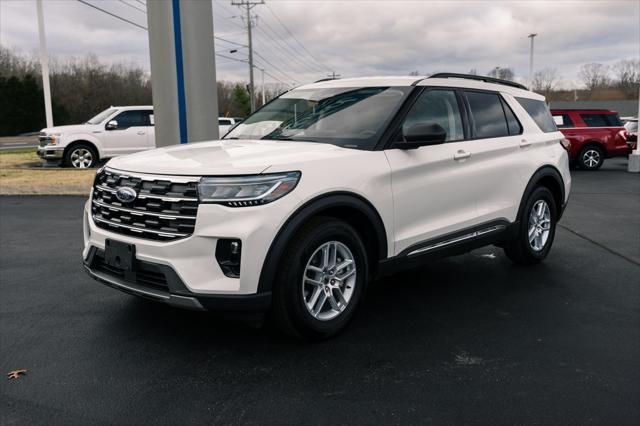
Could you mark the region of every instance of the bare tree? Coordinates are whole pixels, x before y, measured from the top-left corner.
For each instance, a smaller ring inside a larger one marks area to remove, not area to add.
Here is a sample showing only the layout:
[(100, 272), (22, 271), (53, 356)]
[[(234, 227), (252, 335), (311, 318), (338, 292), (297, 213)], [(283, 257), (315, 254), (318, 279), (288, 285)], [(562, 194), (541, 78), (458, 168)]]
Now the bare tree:
[(616, 77), (615, 81), (615, 85), (623, 91), (627, 97), (633, 98), (638, 95), (638, 91), (640, 90), (640, 60), (636, 59), (632, 59), (630, 60), (622, 60), (616, 63), (613, 68)]
[(553, 91), (556, 87), (558, 83), (559, 79), (558, 70), (555, 68), (544, 68), (534, 73), (531, 84), (534, 91), (542, 93), (546, 95)]
[(609, 70), (607, 66), (599, 63), (589, 63), (582, 66), (578, 74), (578, 75), (582, 80), (587, 90), (592, 91), (605, 87), (609, 84), (609, 75), (608, 77)]
[(471, 75), (478, 75), (477, 70), (476, 68), (473, 68), (469, 70), (468, 74)]
[(510, 67), (503, 67), (497, 66), (491, 70), (488, 74), (489, 77), (491, 77), (505, 80), (514, 81), (515, 75), (514, 70)]

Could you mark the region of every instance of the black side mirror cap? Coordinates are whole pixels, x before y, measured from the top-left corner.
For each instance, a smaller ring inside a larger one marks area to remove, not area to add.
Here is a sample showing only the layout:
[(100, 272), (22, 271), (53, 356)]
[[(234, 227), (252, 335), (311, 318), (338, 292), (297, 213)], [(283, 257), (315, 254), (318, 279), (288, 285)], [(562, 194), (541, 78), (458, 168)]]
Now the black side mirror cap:
[(439, 144), (446, 142), (446, 131), (443, 127), (436, 123), (418, 123), (411, 126), (404, 135), (404, 141), (395, 143), (395, 147), (402, 149), (414, 149), (423, 146)]

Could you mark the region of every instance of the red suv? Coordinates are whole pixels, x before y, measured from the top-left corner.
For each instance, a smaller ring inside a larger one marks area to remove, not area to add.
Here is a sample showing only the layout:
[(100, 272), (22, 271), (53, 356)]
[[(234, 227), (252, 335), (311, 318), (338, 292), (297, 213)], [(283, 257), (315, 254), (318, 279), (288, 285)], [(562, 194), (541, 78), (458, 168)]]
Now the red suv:
[(601, 109), (552, 109), (551, 112), (558, 128), (571, 143), (569, 155), (571, 162), (586, 170), (595, 170), (601, 167), (605, 158), (628, 155), (630, 150), (626, 140), (626, 132), (621, 122), (617, 112)]

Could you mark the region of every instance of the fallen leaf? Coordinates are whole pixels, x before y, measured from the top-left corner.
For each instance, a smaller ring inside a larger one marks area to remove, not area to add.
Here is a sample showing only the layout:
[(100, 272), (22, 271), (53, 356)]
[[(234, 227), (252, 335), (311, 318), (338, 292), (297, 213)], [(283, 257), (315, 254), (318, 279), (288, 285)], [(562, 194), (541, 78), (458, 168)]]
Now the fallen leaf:
[(9, 379), (17, 379), (22, 375), (26, 374), (27, 370), (25, 369), (21, 369), (23, 370), (14, 370), (8, 373), (7, 375)]

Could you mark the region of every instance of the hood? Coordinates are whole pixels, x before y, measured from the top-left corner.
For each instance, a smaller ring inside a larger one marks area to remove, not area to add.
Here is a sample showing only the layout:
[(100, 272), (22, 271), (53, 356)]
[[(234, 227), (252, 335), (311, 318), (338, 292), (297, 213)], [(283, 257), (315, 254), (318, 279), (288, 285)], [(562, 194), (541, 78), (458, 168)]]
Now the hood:
[(72, 125), (58, 126), (49, 128), (45, 128), (41, 130), (42, 133), (51, 134), (62, 134), (85, 133), (89, 131), (93, 130), (94, 126), (87, 124), (83, 124), (79, 125)]
[(361, 153), (361, 151), (338, 147), (334, 145), (320, 143), (304, 142), (252, 140), (225, 140), (221, 141), (192, 143), (151, 150), (112, 159), (108, 162), (108, 167), (131, 172), (174, 175), (229, 175), (258, 174), (273, 166), (299, 165), (304, 162), (323, 160)]

